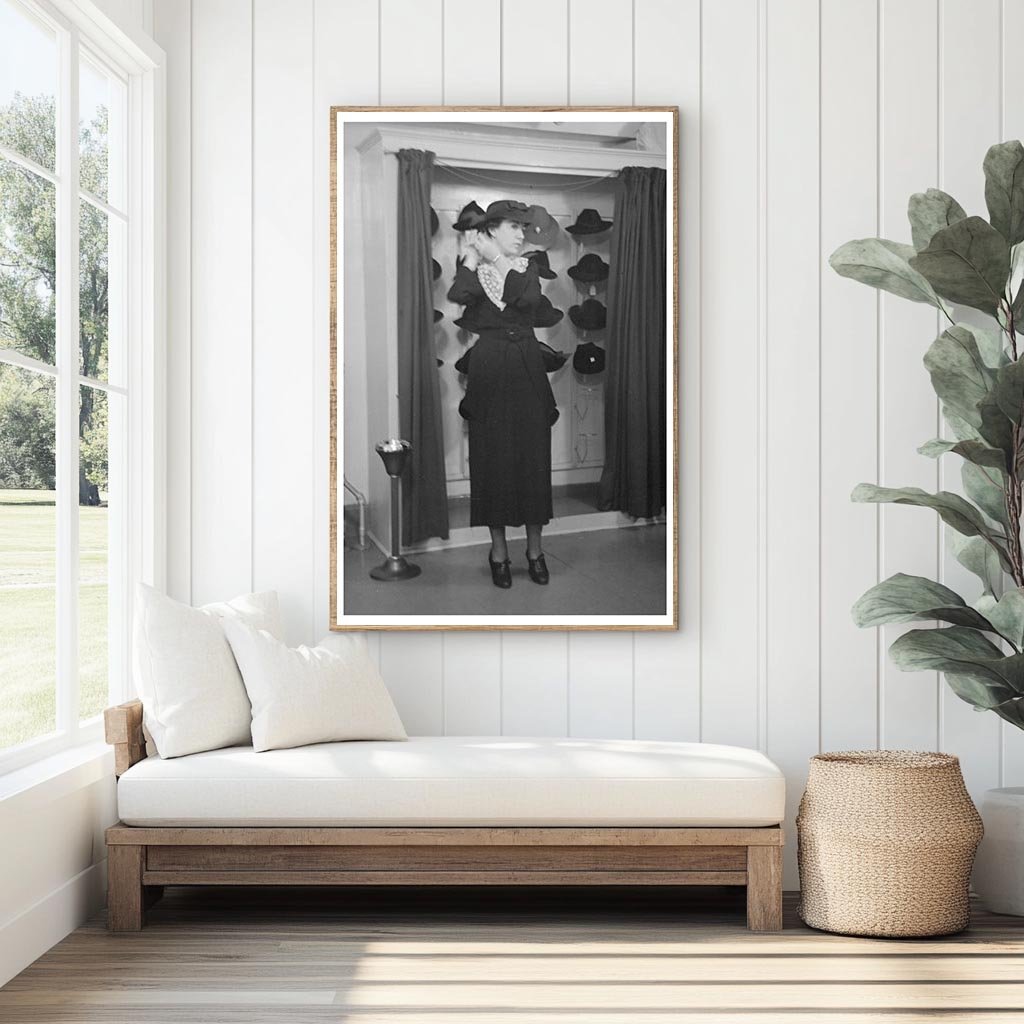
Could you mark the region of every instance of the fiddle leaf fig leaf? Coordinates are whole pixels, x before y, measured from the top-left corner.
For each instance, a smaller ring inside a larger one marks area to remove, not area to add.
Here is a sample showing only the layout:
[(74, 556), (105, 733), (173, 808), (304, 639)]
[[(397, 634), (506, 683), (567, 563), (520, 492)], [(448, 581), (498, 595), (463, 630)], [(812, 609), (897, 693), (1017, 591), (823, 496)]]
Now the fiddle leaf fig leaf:
[(852, 611), (855, 624), (860, 627), (870, 627), (890, 623), (917, 620), (938, 620), (992, 632), (992, 626), (982, 613), (968, 606), (958, 594), (941, 584), (922, 577), (896, 574), (868, 590), (854, 605)]
[(854, 490), (851, 497), (854, 502), (906, 504), (934, 509), (946, 523), (965, 536), (980, 536), (993, 546), (1003, 564), (1008, 570), (1011, 564), (1005, 546), (1005, 537), (987, 523), (981, 511), (957, 494), (945, 491), (930, 494), (919, 488), (888, 488), (862, 482)]
[(1007, 465), (1011, 465), (1016, 456), (1013, 438), (1013, 425), (999, 406), (995, 395), (990, 393), (979, 402), (978, 411), (981, 417), (981, 426), (979, 431), (983, 440), (987, 442), (989, 446), (997, 448), (1006, 453)]
[(1003, 572), (999, 556), (992, 546), (979, 536), (967, 538), (951, 530), (947, 535), (948, 542), (955, 558), (962, 566), (979, 578), (985, 595), (993, 595), (1000, 587), (1003, 576)]
[(997, 600), (993, 595), (985, 595), (975, 603), (975, 607), (983, 617), (987, 619), (1000, 635), (1008, 641), (1019, 651), (1024, 647), (1024, 589), (1016, 588), (1007, 591)]
[(924, 250), (909, 259), (910, 266), (926, 278), (938, 295), (952, 302), (978, 309), (991, 315), (995, 314), (1003, 298), (1010, 262), (1009, 247), (1005, 238), (984, 219), (974, 216), (957, 222), (937, 232)]
[(978, 429), (958, 415), (947, 406), (943, 404), (942, 411), (943, 418), (956, 438), (961, 441), (970, 440), (980, 440), (981, 436)]
[(955, 326), (964, 328), (971, 333), (974, 338), (985, 365), (994, 371), (1012, 362), (1011, 357), (1004, 346), (1001, 332), (992, 330), (973, 324), (959, 323)]
[(967, 326), (958, 324), (946, 329), (934, 340), (924, 356), (924, 365), (928, 369), (934, 390), (946, 407), (975, 427), (980, 427), (982, 422), (978, 404), (988, 395), (996, 380), (996, 372), (986, 365), (973, 334)]
[(965, 463), (960, 470), (966, 494), (986, 515), (1005, 530), (1006, 522), (1004, 475), (998, 470), (969, 463)]
[(995, 384), (993, 390), (993, 394), (1000, 409), (1007, 417), (1015, 423), (1020, 423), (1024, 417), (1024, 360), (1019, 360), (999, 369), (996, 373)]
[(1021, 695), (1024, 682), (1024, 655), (1007, 656), (977, 630), (959, 626), (930, 630), (912, 630), (897, 639), (888, 650), (894, 663), (903, 671), (924, 671), (935, 670), (967, 677), (983, 685), (974, 691), (975, 699), (968, 701), (987, 709)]
[(966, 218), (967, 214), (958, 202), (942, 190), (929, 188), (925, 193), (916, 193), (911, 196), (908, 206), (908, 217), (910, 221), (914, 248), (919, 251), (927, 247), (936, 232), (958, 221)]
[(1015, 140), (994, 145), (987, 151), (983, 164), (985, 179), (985, 197), (991, 224), (1004, 238), (1010, 246), (1024, 241), (1024, 148), (1020, 141)]
[(839, 274), (916, 302), (926, 303), (941, 308), (941, 304), (931, 284), (916, 270), (912, 268), (908, 261), (915, 253), (914, 247), (884, 239), (871, 238), (850, 241), (839, 247), (829, 258), (830, 265)]
[(967, 461), (976, 465), (989, 467), (1002, 471), (1006, 468), (1006, 456), (1001, 450), (992, 448), (980, 441), (974, 440), (946, 440), (937, 438), (927, 442), (917, 449), (919, 453), (933, 459), (950, 452), (959, 455)]
[(1020, 726), (1020, 720), (1003, 713), (1003, 708), (1013, 708), (1023, 695), (1016, 694), (1008, 688), (995, 684), (985, 676), (953, 673), (947, 671), (943, 673), (947, 684), (960, 699), (973, 706), (974, 710), (979, 712), (991, 710)]

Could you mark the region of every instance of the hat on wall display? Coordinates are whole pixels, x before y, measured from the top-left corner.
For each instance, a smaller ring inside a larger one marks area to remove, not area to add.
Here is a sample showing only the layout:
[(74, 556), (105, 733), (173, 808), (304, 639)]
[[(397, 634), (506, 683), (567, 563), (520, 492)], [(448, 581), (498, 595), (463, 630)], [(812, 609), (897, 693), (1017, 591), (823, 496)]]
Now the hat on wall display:
[(453, 225), (454, 230), (461, 233), (471, 228), (476, 228), (484, 216), (484, 211), (475, 200), (465, 205), (460, 212), (458, 219)]
[(435, 308), (433, 311), (433, 322), (436, 324), (445, 317), (442, 311)]
[(585, 342), (578, 345), (573, 356), (573, 365), (575, 370), (581, 374), (586, 375), (601, 373), (605, 367), (605, 351), (593, 342)]
[(431, 206), (429, 211), (430, 215), (431, 232), (431, 236), (436, 235), (439, 227), (439, 220), (437, 214)]
[(441, 276), (442, 272), (442, 268), (440, 263), (436, 259), (432, 259), (432, 268), (433, 278), (435, 281)]
[(545, 296), (542, 295), (538, 306), (534, 316), (534, 327), (547, 328), (557, 325), (565, 316), (563, 311), (554, 307), (550, 300)]
[(546, 279), (554, 279), (558, 277), (557, 273), (550, 268), (550, 263), (548, 253), (543, 250), (535, 250), (524, 253), (523, 256), (536, 266), (537, 270), (539, 276)]
[(596, 209), (587, 208), (581, 211), (574, 225), (567, 226), (566, 231), (576, 236), (597, 234), (607, 230), (611, 227), (613, 222), (602, 218)]
[(555, 372), (563, 366), (569, 358), (568, 353), (555, 350), (545, 343), (538, 342), (541, 351), (544, 367), (547, 373)]
[(569, 317), (573, 324), (579, 328), (587, 331), (604, 329), (606, 325), (607, 315), (606, 307), (596, 299), (588, 298), (580, 305), (572, 305), (569, 310)]
[(529, 221), (526, 228), (525, 237), (525, 243), (545, 250), (551, 248), (559, 238), (561, 230), (557, 222), (543, 206), (533, 205), (528, 208)]
[(567, 270), (568, 275), (578, 282), (585, 283), (593, 283), (606, 280), (609, 272), (609, 265), (597, 253), (587, 253), (572, 267)]

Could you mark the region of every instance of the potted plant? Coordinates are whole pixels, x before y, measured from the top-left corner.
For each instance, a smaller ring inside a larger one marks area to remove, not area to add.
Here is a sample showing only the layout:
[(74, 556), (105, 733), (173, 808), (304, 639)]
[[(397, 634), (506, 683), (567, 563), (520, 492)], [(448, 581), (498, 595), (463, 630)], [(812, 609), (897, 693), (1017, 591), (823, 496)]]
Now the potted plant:
[[(969, 215), (953, 197), (936, 188), (912, 195), (908, 207), (912, 245), (874, 238), (849, 241), (831, 254), (830, 265), (840, 274), (910, 300), (935, 306), (949, 322), (925, 353), (924, 362), (941, 405), (948, 436), (927, 441), (918, 450), (926, 457), (956, 456), (960, 461), (964, 494), (858, 484), (851, 497), (858, 502), (907, 504), (933, 509), (952, 530), (954, 557), (980, 580), (981, 596), (971, 602), (939, 582), (899, 573), (869, 589), (853, 606), (854, 621), (863, 628), (918, 620), (937, 622), (937, 628), (911, 628), (888, 648), (891, 658), (902, 671), (939, 670), (956, 695), (980, 711), (990, 711), (1024, 729), (1024, 557), (1020, 535), (1024, 485), (1024, 236), (1024, 145), (1014, 140), (990, 147), (983, 162), (988, 219)], [(1024, 790), (1001, 789), (988, 792), (982, 809), (987, 835), (978, 856), (974, 884), (991, 910), (1024, 915)], [(956, 320), (956, 306), (977, 310), (993, 321), (988, 327)]]

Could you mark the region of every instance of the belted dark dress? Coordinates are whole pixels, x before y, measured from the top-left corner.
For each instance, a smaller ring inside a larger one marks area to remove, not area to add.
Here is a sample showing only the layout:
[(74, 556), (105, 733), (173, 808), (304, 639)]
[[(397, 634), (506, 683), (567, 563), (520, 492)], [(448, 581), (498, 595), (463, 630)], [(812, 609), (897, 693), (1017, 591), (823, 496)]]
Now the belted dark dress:
[(525, 272), (510, 268), (504, 280), (503, 310), (489, 298), (475, 271), (460, 264), (447, 298), (465, 306), (479, 334), (469, 361), (466, 392), (458, 411), (468, 421), (471, 504), (471, 525), (510, 526), (547, 523), (552, 517), (551, 450), (551, 426), (559, 416), (534, 329), (534, 318), (542, 296), (535, 263), (526, 261)]

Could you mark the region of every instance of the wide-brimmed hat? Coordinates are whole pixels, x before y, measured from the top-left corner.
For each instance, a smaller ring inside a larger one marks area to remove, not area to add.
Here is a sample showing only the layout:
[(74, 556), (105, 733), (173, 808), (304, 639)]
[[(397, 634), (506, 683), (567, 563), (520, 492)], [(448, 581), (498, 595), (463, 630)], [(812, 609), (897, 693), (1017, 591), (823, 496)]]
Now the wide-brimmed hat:
[(445, 317), (442, 311), (437, 309), (433, 309), (433, 321), (435, 324)]
[(436, 280), (441, 276), (442, 270), (441, 265), (436, 259), (432, 259), (432, 269), (433, 279)]
[(526, 227), (524, 243), (542, 249), (548, 249), (556, 242), (560, 234), (561, 229), (554, 217), (550, 215), (544, 207), (537, 205), (533, 205), (528, 208), (529, 221)]
[(604, 350), (592, 342), (586, 342), (578, 345), (573, 356), (573, 366), (580, 374), (593, 374), (602, 372), (605, 367), (605, 354)]
[(557, 324), (565, 316), (562, 310), (555, 308), (547, 297), (542, 295), (534, 316), (534, 326), (544, 328), (551, 327)]
[(569, 310), (570, 319), (576, 326), (584, 330), (600, 330), (606, 326), (607, 313), (606, 308), (600, 301), (591, 298), (586, 300), (580, 305), (571, 306)]
[(547, 252), (540, 250), (534, 250), (529, 252), (524, 253), (525, 258), (535, 265), (539, 276), (548, 279), (554, 279), (559, 275), (550, 268), (549, 258)]
[(531, 209), (534, 209), (519, 201), (508, 199), (503, 199), (491, 203), (487, 208), (480, 222), (481, 225), (503, 220), (513, 220), (527, 225), (531, 223)]
[(587, 253), (574, 266), (569, 268), (567, 272), (573, 279), (586, 283), (591, 283), (606, 280), (609, 272), (609, 265), (597, 253)]
[(439, 227), (439, 220), (437, 215), (432, 206), (429, 211), (430, 215), (431, 235), (435, 235)]
[(588, 208), (580, 212), (574, 225), (568, 226), (565, 230), (574, 235), (584, 235), (600, 233), (610, 228), (613, 222), (603, 219), (597, 210)]
[(463, 232), (471, 228), (476, 228), (479, 224), (484, 215), (484, 211), (474, 199), (464, 206), (460, 212), (458, 219), (453, 226), (455, 231)]

